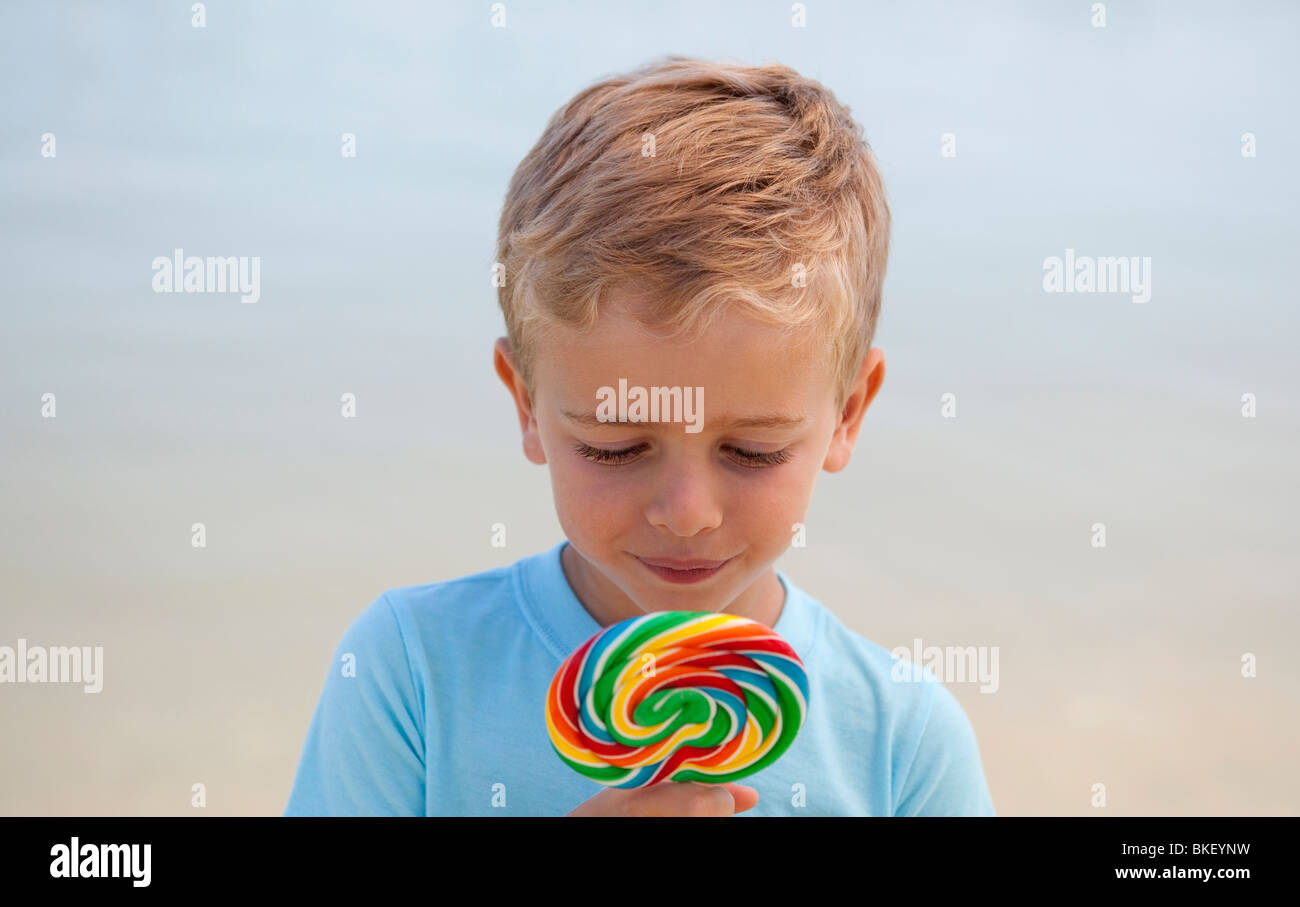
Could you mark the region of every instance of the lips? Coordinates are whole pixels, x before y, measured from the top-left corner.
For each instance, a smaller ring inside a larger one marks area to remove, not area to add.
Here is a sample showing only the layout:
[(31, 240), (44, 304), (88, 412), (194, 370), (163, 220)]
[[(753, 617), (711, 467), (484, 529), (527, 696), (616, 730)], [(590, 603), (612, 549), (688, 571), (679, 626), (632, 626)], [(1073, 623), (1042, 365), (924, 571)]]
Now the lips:
[(730, 559), (716, 560), (638, 557), (648, 565), (662, 567), (675, 570), (712, 569), (720, 566)]
[(707, 579), (715, 575), (734, 558), (717, 560), (666, 558), (637, 558), (645, 567), (661, 579), (674, 583), (693, 583)]

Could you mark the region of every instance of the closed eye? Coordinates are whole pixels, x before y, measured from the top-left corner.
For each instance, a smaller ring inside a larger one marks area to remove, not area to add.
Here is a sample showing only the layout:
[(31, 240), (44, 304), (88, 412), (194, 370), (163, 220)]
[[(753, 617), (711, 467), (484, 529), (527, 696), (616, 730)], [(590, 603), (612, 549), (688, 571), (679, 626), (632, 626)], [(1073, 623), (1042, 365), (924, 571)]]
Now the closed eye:
[[(622, 465), (632, 461), (648, 446), (644, 443), (621, 449), (612, 450), (594, 447), (579, 442), (574, 446), (577, 453), (589, 461), (613, 466)], [(734, 462), (745, 468), (760, 468), (787, 463), (791, 456), (788, 448), (770, 452), (755, 452), (731, 446), (726, 446)]]
[(732, 453), (746, 461), (746, 466), (757, 467), (778, 465), (787, 462), (790, 458), (789, 448), (768, 452), (753, 452), (731, 447)]
[(579, 455), (594, 462), (612, 465), (620, 465), (630, 460), (647, 445), (641, 444), (619, 450), (609, 450), (593, 447), (579, 442), (574, 446)]

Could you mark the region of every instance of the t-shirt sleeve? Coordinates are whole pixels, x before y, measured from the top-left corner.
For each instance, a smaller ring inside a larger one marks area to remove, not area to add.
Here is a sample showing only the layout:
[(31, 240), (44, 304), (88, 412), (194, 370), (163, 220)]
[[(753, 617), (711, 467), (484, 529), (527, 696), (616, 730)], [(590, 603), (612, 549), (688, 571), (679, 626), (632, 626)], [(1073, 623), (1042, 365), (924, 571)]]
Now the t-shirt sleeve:
[(984, 774), (975, 734), (966, 714), (952, 693), (941, 683), (932, 681), (924, 685), (934, 691), (929, 697), (930, 706), (912, 757), (901, 769), (904, 774), (898, 791), (894, 816), (996, 816)]
[(307, 734), (284, 816), (421, 816), (425, 814), (425, 763), (422, 712), (400, 624), (386, 593), (381, 595), (348, 627), (338, 644)]

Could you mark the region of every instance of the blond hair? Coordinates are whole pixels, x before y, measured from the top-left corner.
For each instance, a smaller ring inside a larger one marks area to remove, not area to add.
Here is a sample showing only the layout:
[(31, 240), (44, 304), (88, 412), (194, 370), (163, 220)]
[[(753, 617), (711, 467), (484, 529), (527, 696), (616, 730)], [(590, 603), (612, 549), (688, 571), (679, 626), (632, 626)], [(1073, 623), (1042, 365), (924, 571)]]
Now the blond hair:
[(594, 325), (602, 297), (615, 286), (632, 286), (652, 299), (639, 318), (648, 326), (677, 335), (698, 332), (731, 303), (766, 323), (797, 329), (813, 325), (827, 344), (840, 407), (871, 343), (879, 314), (891, 219), (878, 170), (861, 128), (827, 88), (783, 65), (743, 66), (671, 56), (589, 86), (554, 114), (511, 178), (499, 224), (497, 258), (505, 279), (498, 291), (515, 365), (532, 393), (536, 338), (553, 322), (581, 329)]

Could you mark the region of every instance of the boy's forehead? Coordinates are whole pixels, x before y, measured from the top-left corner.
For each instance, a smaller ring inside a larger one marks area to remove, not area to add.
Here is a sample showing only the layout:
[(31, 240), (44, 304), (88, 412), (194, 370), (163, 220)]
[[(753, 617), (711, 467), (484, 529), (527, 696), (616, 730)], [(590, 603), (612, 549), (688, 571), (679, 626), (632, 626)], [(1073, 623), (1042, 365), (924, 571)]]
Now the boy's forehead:
[(647, 313), (652, 301), (646, 292), (612, 292), (600, 306), (593, 327), (582, 329), (555, 324), (553, 337), (566, 354), (580, 348), (595, 356), (623, 357), (640, 355), (660, 360), (691, 362), (703, 353), (722, 352), (730, 358), (756, 351), (759, 356), (778, 350), (812, 346), (812, 333), (807, 330), (794, 330), (762, 320), (736, 306), (728, 306), (700, 321), (703, 325), (692, 331), (673, 333), (650, 322)]
[(584, 331), (562, 325), (546, 331), (537, 348), (536, 373), (540, 382), (554, 389), (565, 410), (591, 405), (599, 389), (626, 382), (629, 387), (703, 387), (713, 413), (734, 412), (740, 416), (777, 411), (799, 413), (814, 405), (823, 393), (833, 393), (826, 356), (816, 353), (816, 346), (781, 328), (734, 311), (718, 315), (710, 324), (691, 336), (670, 337), (648, 328), (624, 310), (602, 311), (593, 327)]

